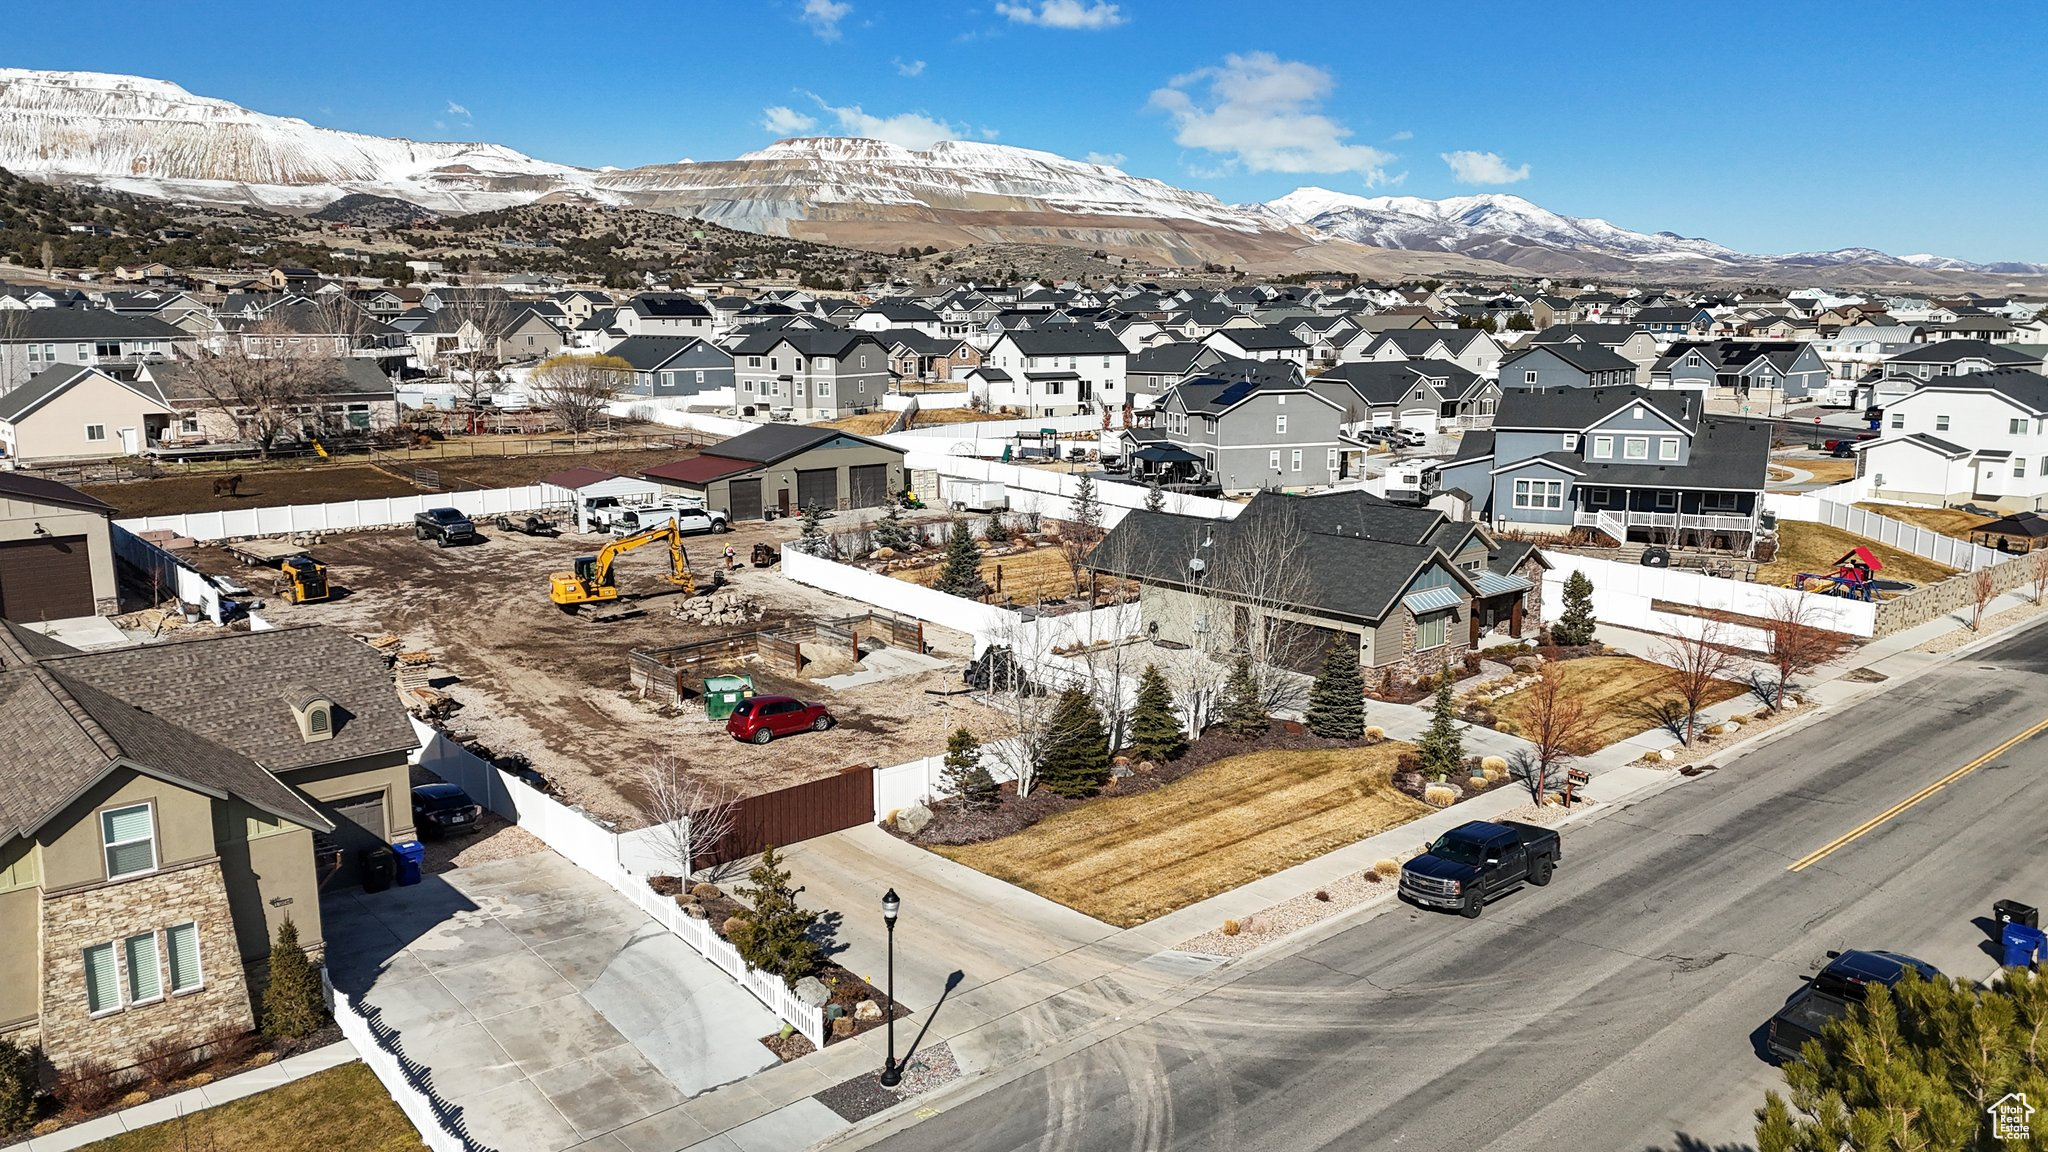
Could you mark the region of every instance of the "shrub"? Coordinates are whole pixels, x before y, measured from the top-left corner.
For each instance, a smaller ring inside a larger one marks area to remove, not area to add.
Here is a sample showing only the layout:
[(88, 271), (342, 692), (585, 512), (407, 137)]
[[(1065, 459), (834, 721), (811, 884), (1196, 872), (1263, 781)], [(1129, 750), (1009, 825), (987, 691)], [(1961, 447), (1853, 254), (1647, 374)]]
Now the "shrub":
[(1364, 731), (1364, 739), (1369, 743), (1377, 743), (1386, 739), (1386, 732), (1382, 727), (1375, 725), (1368, 725)]
[(691, 887), (690, 894), (699, 900), (719, 898), (723, 895), (722, 890), (717, 885), (709, 883), (697, 883)]
[(329, 1021), (318, 973), (300, 945), (295, 925), (288, 914), (280, 924), (272, 947), (269, 964), (270, 981), (263, 995), (263, 1027), (265, 1034), (282, 1039), (301, 1039), (320, 1029)]
[(1459, 797), (1458, 792), (1453, 788), (1444, 784), (1432, 784), (1425, 788), (1423, 796), (1424, 802), (1434, 807), (1441, 808), (1447, 807), (1456, 802)]
[(36, 1047), (22, 1045), (9, 1038), (0, 1037), (0, 1139), (10, 1139), (28, 1129), (34, 1123), (39, 1085), (37, 1071), (40, 1053)]
[(1237, 919), (1226, 919), (1222, 926), (1222, 931), (1224, 935), (1233, 937), (1239, 934), (1243, 927)]
[(1467, 778), (1466, 787), (1472, 791), (1482, 791), (1492, 782), (1483, 775), (1475, 775)]
[(1180, 720), (1166, 678), (1153, 664), (1147, 664), (1141, 676), (1134, 707), (1129, 718), (1130, 741), (1132, 750), (1145, 760), (1160, 761), (1174, 759), (1186, 748)]
[(1314, 894), (1314, 899), (1320, 902), (1328, 902), (1332, 899), (1330, 893), (1324, 889), (1318, 889)]
[(1505, 758), (1495, 755), (1487, 755), (1480, 760), (1480, 768), (1482, 772), (1488, 775), (1489, 779), (1498, 779), (1497, 773), (1505, 773), (1508, 767), (1508, 763)]
[(792, 987), (801, 978), (812, 975), (824, 961), (823, 947), (813, 934), (819, 913), (801, 908), (796, 899), (803, 889), (790, 887), (790, 874), (781, 868), (773, 845), (766, 847), (758, 864), (749, 873), (749, 886), (738, 893), (751, 905), (751, 912), (728, 937), (748, 965), (779, 977)]
[(1413, 750), (1404, 750), (1397, 755), (1395, 772), (1404, 773), (1419, 772), (1421, 767), (1421, 760), (1419, 754)]
[(1514, 735), (1518, 733), (1519, 729), (1515, 722), (1506, 718), (1496, 718), (1493, 727), (1498, 731), (1504, 734)]
[(170, 1085), (181, 1079), (199, 1063), (195, 1047), (185, 1036), (169, 1035), (152, 1040), (135, 1055), (134, 1063), (150, 1085), (160, 1087)]
[(720, 924), (720, 934), (730, 940), (733, 936), (745, 923), (744, 919), (736, 915), (727, 918)]
[(56, 1094), (66, 1107), (80, 1114), (92, 1114), (103, 1110), (120, 1098), (125, 1086), (125, 1081), (104, 1063), (92, 1058), (85, 1058), (71, 1064), (60, 1075)]
[(1365, 881), (1376, 884), (1384, 880), (1381, 874), (1375, 870), (1369, 869), (1362, 873), (1362, 877)]
[(1374, 873), (1383, 878), (1389, 878), (1397, 876), (1401, 870), (1401, 865), (1398, 861), (1391, 858), (1384, 858), (1375, 862), (1373, 869)]
[(213, 1028), (205, 1035), (205, 1045), (208, 1056), (212, 1061), (225, 1065), (239, 1064), (249, 1056), (256, 1046), (258, 1038), (254, 1033), (234, 1023), (220, 1023)]

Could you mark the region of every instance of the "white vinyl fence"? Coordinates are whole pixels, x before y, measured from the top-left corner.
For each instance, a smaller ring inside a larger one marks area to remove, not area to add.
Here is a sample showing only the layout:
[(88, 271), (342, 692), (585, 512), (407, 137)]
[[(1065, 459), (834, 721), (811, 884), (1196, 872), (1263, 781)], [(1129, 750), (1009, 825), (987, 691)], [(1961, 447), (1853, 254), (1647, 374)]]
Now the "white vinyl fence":
[[(1076, 475), (917, 448), (906, 455), (905, 467), (914, 470), (938, 471), (944, 488), (946, 479), (1002, 483), (1008, 489), (1014, 511), (1035, 511), (1055, 519), (1072, 519), (1071, 498), (1079, 483)], [(1150, 489), (1142, 485), (1097, 479), (1093, 485), (1104, 512), (1104, 527), (1114, 527), (1125, 511), (1143, 508)], [(1234, 519), (1244, 508), (1244, 504), (1171, 492), (1165, 494), (1164, 512), (1215, 519)]]
[(732, 946), (712, 932), (706, 923), (686, 917), (673, 899), (660, 896), (647, 886), (650, 875), (681, 870), (663, 862), (649, 840), (660, 834), (649, 829), (620, 835), (600, 825), (580, 809), (571, 808), (516, 779), (450, 741), (437, 730), (416, 720), (413, 724), (422, 744), (415, 762), (447, 781), (458, 785), (472, 798), (544, 841), (551, 849), (611, 887), (750, 991), (780, 1018), (822, 1048), (826, 1040), (823, 1010), (803, 1003), (777, 977), (749, 969)]
[(209, 541), (409, 526), (418, 512), (437, 507), (455, 507), (472, 518), (539, 511), (544, 507), (543, 485), (451, 492), (321, 504), (261, 507), (143, 517), (116, 521), (116, 526), (134, 532), (168, 530), (192, 539)]
[(1767, 493), (1764, 505), (1782, 520), (1818, 522), (1963, 571), (1972, 571), (1995, 564), (2008, 557), (1996, 551), (1843, 503), (1810, 494)]
[[(1653, 601), (1727, 612), (1769, 620), (1779, 616), (1788, 598), (1798, 598), (1806, 604), (1807, 622), (1813, 626), (1865, 638), (1875, 635), (1876, 605), (1781, 587), (1729, 580), (1690, 572), (1621, 563), (1548, 550), (1542, 554), (1553, 567), (1543, 580), (1544, 620), (1555, 620), (1562, 612), (1563, 585), (1575, 569), (1592, 581), (1595, 618), (1601, 622), (1658, 634), (1690, 633), (1699, 626), (1700, 617), (1664, 612), (1653, 607)], [(1729, 643), (1767, 653), (1771, 646), (1768, 633), (1752, 626), (1723, 625)]]
[(121, 560), (133, 566), (165, 594), (174, 594), (184, 604), (197, 604), (213, 623), (221, 623), (221, 593), (209, 578), (167, 551), (138, 537), (119, 522), (111, 527), (110, 536), (113, 552)]
[(364, 1014), (357, 1003), (334, 990), (322, 968), (322, 982), (334, 1018), (341, 1032), (377, 1077), (432, 1152), (479, 1152), (484, 1147), (467, 1136), (459, 1108), (440, 1098), (432, 1084), (431, 1070), (405, 1056), (402, 1043), (395, 1031)]

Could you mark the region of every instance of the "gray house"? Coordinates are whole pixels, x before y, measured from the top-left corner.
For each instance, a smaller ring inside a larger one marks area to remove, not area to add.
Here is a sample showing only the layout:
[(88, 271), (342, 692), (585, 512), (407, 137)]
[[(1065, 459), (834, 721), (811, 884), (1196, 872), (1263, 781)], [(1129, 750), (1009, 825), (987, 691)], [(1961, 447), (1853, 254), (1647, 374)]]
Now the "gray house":
[(1826, 389), (1829, 376), (1828, 366), (1810, 344), (1803, 342), (1772, 342), (1723, 340), (1704, 343), (1675, 343), (1653, 369), (1653, 383), (1702, 391), (1716, 388), (1737, 396), (1747, 396), (1754, 392), (1780, 391), (1787, 401), (1803, 399)]
[(1345, 432), (1356, 435), (1375, 427), (1399, 427), (1434, 433), (1440, 426), (1485, 427), (1490, 421), (1501, 395), (1498, 383), (1475, 374), (1448, 360), (1353, 362), (1338, 365), (1309, 382), (1315, 391), (1345, 408)]
[(1441, 491), (1463, 490), (1480, 518), (1501, 529), (1562, 535), (1577, 529), (1596, 530), (1617, 541), (1689, 544), (1748, 552), (1757, 529), (1772, 435), (1769, 423), (1701, 414), (1702, 401), (1691, 391), (1624, 388), (1510, 389), (1504, 395), (1492, 430), (1467, 433), (1454, 459), (1438, 471)]
[(1147, 423), (1130, 431), (1134, 475), (1219, 488), (1228, 495), (1268, 489), (1295, 489), (1332, 483), (1343, 473), (1343, 407), (1298, 380), (1283, 376), (1235, 380), (1203, 377), (1172, 387), (1157, 405), (1138, 416)]
[(632, 365), (635, 375), (629, 394), (636, 397), (681, 397), (735, 388), (733, 356), (709, 342), (693, 336), (643, 335), (630, 337), (609, 349), (607, 355), (617, 357)]
[(738, 410), (743, 417), (794, 419), (800, 421), (828, 419), (878, 407), (891, 382), (888, 352), (872, 333), (825, 328), (809, 329), (789, 328), (752, 333), (732, 345)]
[(1500, 363), (1499, 381), (1504, 388), (1545, 390), (1567, 388), (1595, 388), (1633, 384), (1637, 368), (1636, 364), (1604, 346), (1572, 343), (1534, 345), (1512, 354)]

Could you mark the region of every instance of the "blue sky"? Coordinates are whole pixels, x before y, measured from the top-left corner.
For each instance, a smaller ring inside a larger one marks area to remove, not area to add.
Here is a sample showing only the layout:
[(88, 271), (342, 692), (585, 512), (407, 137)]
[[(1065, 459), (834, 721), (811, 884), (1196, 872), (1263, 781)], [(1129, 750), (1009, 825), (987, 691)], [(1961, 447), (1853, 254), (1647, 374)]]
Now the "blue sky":
[(380, 135), (495, 141), (545, 159), (590, 166), (730, 158), (785, 134), (877, 135), (910, 144), (948, 135), (1110, 160), (1129, 171), (1239, 201), (1273, 198), (1301, 185), (1430, 197), (1510, 191), (1551, 209), (1768, 252), (1860, 246), (1974, 258), (2048, 261), (2048, 154), (2033, 145), (2048, 118), (2047, 5), (2037, 3), (1565, 5), (1055, 0), (802, 0), (364, 5), (125, 3), (66, 5), (13, 0), (0, 22), (0, 65), (147, 74), (262, 111)]

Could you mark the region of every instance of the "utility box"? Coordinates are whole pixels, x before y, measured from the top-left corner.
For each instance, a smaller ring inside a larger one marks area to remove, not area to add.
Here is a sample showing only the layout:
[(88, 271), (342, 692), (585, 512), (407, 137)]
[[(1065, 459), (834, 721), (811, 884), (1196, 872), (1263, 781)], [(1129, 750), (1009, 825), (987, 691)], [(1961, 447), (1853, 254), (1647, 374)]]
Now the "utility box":
[(738, 705), (754, 696), (756, 691), (750, 676), (709, 676), (705, 682), (704, 696), (707, 716), (713, 720), (724, 720), (729, 718)]

